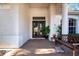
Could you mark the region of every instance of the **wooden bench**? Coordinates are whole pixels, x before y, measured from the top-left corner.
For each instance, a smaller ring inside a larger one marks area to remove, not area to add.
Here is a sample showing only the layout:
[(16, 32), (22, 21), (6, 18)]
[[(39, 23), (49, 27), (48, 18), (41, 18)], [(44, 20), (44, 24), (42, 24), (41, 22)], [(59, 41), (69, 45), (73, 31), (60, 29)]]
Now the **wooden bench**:
[(58, 42), (65, 46), (69, 48), (73, 51), (73, 56), (77, 55), (76, 54), (77, 49), (79, 49), (79, 36), (73, 35), (62, 35), (62, 37), (61, 35), (59, 39), (59, 37), (55, 38), (56, 42)]

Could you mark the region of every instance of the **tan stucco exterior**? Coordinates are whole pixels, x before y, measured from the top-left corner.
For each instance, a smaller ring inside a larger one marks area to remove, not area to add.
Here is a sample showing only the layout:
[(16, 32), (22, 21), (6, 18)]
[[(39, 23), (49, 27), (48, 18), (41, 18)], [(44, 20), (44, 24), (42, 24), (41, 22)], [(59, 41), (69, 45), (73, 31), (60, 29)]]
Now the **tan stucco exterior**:
[[(51, 27), (53, 28), (53, 32), (52, 32), (53, 34), (56, 33), (55, 27), (59, 25), (60, 23), (59, 21), (61, 20), (61, 16), (62, 12), (61, 13), (62, 9), (62, 4), (54, 4), (56, 3), (52, 4), (47, 4), (49, 3), (45, 4), (41, 3), (42, 4), (35, 4), (31, 3), (33, 4), (2, 4), (3, 7), (0, 7), (0, 15), (1, 13), (0, 20), (1, 24), (0, 22), (1, 26), (0, 24), (1, 29), (0, 27), (0, 32), (2, 36), (1, 37), (3, 38), (0, 38), (0, 42), (2, 42), (2, 44), (0, 44), (1, 46), (1, 48), (7, 47), (10, 48), (17, 48), (23, 45), (27, 40), (32, 39), (32, 19), (33, 21), (32, 17), (37, 16), (43, 16), (47, 19), (45, 19), (46, 21), (46, 25), (49, 25), (49, 27), (52, 21), (53, 23)], [(8, 47), (8, 44), (10, 44), (10, 46)]]

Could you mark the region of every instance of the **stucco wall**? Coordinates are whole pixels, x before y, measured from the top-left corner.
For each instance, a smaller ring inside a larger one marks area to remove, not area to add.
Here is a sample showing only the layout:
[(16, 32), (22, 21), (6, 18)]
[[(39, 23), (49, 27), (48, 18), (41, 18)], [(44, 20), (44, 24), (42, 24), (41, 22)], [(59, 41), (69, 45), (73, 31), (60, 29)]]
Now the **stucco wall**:
[(29, 20), (30, 22), (29, 17), (29, 5), (27, 4), (20, 4), (19, 7), (19, 46), (21, 46), (26, 42), (29, 40), (29, 32), (30, 26), (29, 28), (30, 23)]
[(10, 8), (6, 8), (0, 9), (0, 48), (16, 48), (20, 47), (26, 42), (29, 40), (29, 24), (30, 26), (29, 21), (29, 6), (26, 4), (10, 4), (7, 6), (10, 6)]
[(46, 22), (46, 26), (49, 25), (49, 14), (48, 10), (49, 12), (48, 8), (42, 7), (38, 7), (40, 6), (36, 7), (30, 7), (30, 38), (32, 38), (32, 25), (33, 17), (45, 17)]
[[(9, 4), (11, 5), (8, 5), (8, 7), (3, 8), (5, 7), (0, 8), (0, 48), (13, 48), (18, 47), (18, 10), (15, 6), (14, 8), (12, 4)], [(5, 3), (4, 5), (6, 6)]]
[(58, 7), (60, 5), (52, 4), (48, 7), (43, 8), (41, 7), (29, 7), (29, 5), (27, 4), (10, 4), (11, 8), (10, 6), (10, 9), (0, 9), (0, 48), (16, 48), (20, 47), (31, 38), (32, 38), (32, 19), (33, 21), (32, 17), (41, 16), (45, 16), (46, 18), (46, 25), (50, 25), (50, 37), (54, 34), (56, 33), (56, 27), (60, 24), (61, 16), (61, 11), (58, 12), (57, 10), (60, 9), (58, 10), (62, 9)]

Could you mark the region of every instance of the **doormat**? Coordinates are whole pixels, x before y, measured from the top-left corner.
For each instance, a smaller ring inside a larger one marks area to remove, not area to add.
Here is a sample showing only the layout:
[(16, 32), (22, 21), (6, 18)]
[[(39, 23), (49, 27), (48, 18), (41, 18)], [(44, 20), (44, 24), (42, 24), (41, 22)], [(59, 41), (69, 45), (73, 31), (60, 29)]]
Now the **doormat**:
[(55, 52), (60, 53), (64, 53), (64, 50), (60, 47), (55, 47)]

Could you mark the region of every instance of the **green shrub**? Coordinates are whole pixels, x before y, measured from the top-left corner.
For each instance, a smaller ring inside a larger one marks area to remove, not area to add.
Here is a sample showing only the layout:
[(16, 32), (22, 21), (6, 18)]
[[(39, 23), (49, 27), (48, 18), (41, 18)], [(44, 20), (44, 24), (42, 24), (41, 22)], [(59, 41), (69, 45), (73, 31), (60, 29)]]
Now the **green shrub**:
[(43, 35), (44, 36), (48, 36), (50, 31), (49, 26), (45, 26), (47, 27), (43, 27), (41, 31)]

